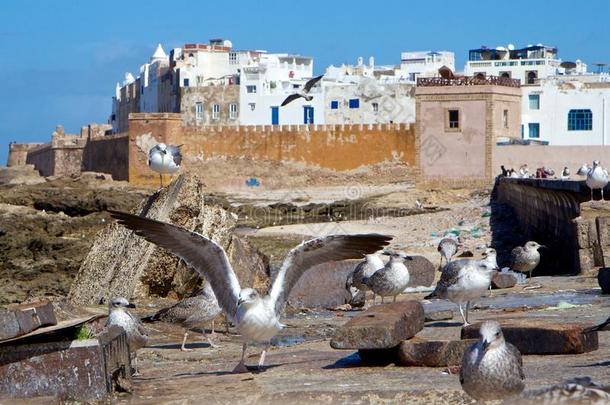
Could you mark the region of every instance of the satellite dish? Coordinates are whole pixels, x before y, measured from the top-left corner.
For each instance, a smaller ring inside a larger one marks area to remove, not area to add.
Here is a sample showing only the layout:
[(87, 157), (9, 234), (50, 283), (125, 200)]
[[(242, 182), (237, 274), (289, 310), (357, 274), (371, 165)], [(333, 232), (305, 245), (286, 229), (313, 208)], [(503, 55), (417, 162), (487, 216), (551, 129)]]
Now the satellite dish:
[(574, 62), (569, 61), (565, 61), (560, 64), (560, 67), (567, 69), (572, 69), (576, 68), (577, 64)]
[(505, 47), (499, 46), (497, 48), (496, 46), (496, 51), (506, 52), (508, 50)]
[(515, 48), (516, 47), (512, 44), (508, 44), (507, 47), (509, 51), (513, 51)]

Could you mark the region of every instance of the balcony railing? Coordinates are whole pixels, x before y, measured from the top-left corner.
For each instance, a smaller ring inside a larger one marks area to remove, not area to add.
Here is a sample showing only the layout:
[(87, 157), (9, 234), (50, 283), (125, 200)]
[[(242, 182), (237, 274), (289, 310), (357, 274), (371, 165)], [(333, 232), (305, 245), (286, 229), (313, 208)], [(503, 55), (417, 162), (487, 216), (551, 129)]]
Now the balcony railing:
[(473, 77), (467, 77), (457, 77), (453, 79), (435, 78), (417, 78), (417, 86), (428, 87), (453, 86), (491, 85), (496, 85), (510, 87), (520, 87), (520, 80), (510, 78), (494, 76), (488, 76), (484, 78), (475, 76)]

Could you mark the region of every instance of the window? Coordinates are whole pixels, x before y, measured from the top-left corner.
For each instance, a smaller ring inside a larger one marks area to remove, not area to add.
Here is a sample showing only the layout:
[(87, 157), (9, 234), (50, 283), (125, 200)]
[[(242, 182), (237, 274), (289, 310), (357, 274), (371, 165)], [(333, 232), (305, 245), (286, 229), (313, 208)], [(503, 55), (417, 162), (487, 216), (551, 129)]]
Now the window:
[(219, 119), (220, 113), (220, 105), (218, 104), (213, 104), (212, 107), (212, 119), (216, 120)]
[(349, 108), (352, 109), (359, 108), (359, 99), (350, 99), (349, 102)]
[(252, 111), (254, 111), (256, 107), (256, 104), (254, 103), (248, 103), (249, 106)]
[(338, 101), (334, 100), (332, 100), (330, 104), (330, 108), (333, 109), (338, 109), (338, 105), (339, 105)]
[(183, 81), (183, 86), (185, 87), (189, 87), (189, 79), (187, 78), (186, 77)]
[(530, 123), (528, 124), (529, 134), (529, 138), (539, 138), (540, 136), (540, 128), (539, 123)]
[(229, 104), (229, 117), (230, 119), (234, 119), (237, 118), (237, 105), (236, 103), (233, 103)]
[(529, 102), (529, 109), (532, 110), (539, 110), (540, 108), (540, 96), (537, 94), (531, 94), (528, 96)]
[(508, 110), (504, 109), (506, 110), (503, 110), (503, 114), (502, 118), (503, 126), (504, 128), (508, 128)]
[(198, 86), (202, 86), (204, 83), (204, 77), (202, 76), (196, 76), (197, 87)]
[(499, 76), (503, 78), (511, 78), (511, 72), (507, 71), (501, 71), (500, 73), (499, 71)]
[(526, 71), (526, 83), (529, 84), (535, 84), (535, 82), (537, 78), (537, 71)]
[(448, 110), (448, 128), (456, 130), (460, 128), (460, 111), (456, 109), (452, 110)]
[(196, 102), (195, 107), (195, 117), (197, 121), (199, 121), (203, 120), (203, 103), (201, 102)]
[(378, 112), (378, 110), (379, 106), (377, 102), (373, 102), (372, 104), (372, 108), (374, 112)]
[(584, 130), (588, 131), (592, 130), (592, 113), (590, 109), (574, 109), (569, 111), (568, 116), (568, 131), (580, 130)]
[(254, 85), (247, 85), (246, 88), (247, 93), (256, 93), (256, 86)]

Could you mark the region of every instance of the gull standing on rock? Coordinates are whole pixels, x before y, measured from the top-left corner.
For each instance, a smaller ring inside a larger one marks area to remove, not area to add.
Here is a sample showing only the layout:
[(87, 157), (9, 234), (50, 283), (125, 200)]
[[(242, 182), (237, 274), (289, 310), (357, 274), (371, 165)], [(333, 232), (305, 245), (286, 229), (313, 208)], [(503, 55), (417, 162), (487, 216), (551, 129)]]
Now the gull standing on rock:
[(566, 166), (565, 166), (562, 171), (561, 175), (561, 179), (563, 180), (567, 180), (570, 179), (570, 171), (568, 167)]
[[(485, 294), (490, 286), (493, 273), (498, 270), (496, 262), (496, 253), (495, 249), (487, 248), (484, 254), (484, 260), (468, 259), (460, 259), (450, 262), (444, 267), (440, 278), (433, 292), (423, 299), (429, 299), (434, 298), (447, 299), (457, 304), (465, 325), (469, 325), (468, 316), (471, 301), (479, 298)], [(465, 312), (463, 307), (465, 302)]]
[(497, 400), (515, 396), (521, 393), (525, 387), (521, 353), (516, 347), (505, 341), (500, 325), (495, 321), (485, 321), (480, 328), (480, 339), (465, 351), (460, 372), (460, 382), (464, 391), (473, 398), (480, 401)]
[(179, 146), (167, 145), (163, 143), (159, 143), (149, 150), (148, 164), (151, 169), (159, 174), (161, 187), (163, 186), (163, 174), (172, 174), (177, 172), (180, 168), (182, 157), (180, 150), (181, 145)]
[(281, 106), (282, 107), (299, 98), (303, 98), (308, 101), (311, 101), (313, 98), (313, 96), (309, 95), (310, 90), (322, 79), (323, 75), (309, 79), (305, 84), (303, 88), (303, 92), (297, 92), (288, 96), (282, 103)]
[(538, 249), (545, 246), (541, 245), (534, 241), (528, 241), (523, 247), (519, 246), (514, 248), (511, 253), (512, 262), (510, 266), (511, 270), (523, 273), (528, 273), (528, 283), (531, 278), (533, 271), (538, 265), (540, 261), (540, 254)]
[(593, 200), (593, 193), (594, 189), (601, 189), (601, 200), (604, 200), (603, 192), (604, 188), (608, 183), (608, 171), (601, 166), (599, 161), (595, 160), (592, 167), (587, 171), (586, 184), (591, 190), (591, 200)]
[[(198, 291), (197, 295), (183, 299), (172, 306), (160, 310), (150, 317), (143, 319), (146, 322), (163, 322), (177, 324), (186, 328), (180, 351), (188, 351), (193, 350), (185, 348), (185, 345), (189, 329), (201, 329), (201, 332), (211, 347), (215, 348), (219, 347), (212, 340), (215, 335), (214, 324), (215, 318), (221, 313), (221, 309), (209, 283), (206, 282), (203, 288)], [(211, 322), (211, 335), (206, 337), (205, 328)]]
[(234, 320), (243, 340), (241, 360), (233, 372), (248, 372), (244, 362), (248, 343), (262, 343), (266, 344), (259, 361), (259, 369), (263, 366), (270, 340), (285, 326), (280, 323), (280, 318), (291, 290), (305, 271), (314, 266), (331, 261), (362, 258), (366, 254), (374, 253), (387, 245), (392, 237), (376, 234), (332, 235), (303, 242), (288, 253), (273, 283), (269, 294), (263, 297), (255, 290), (251, 288), (242, 289), (223, 248), (208, 238), (175, 225), (116, 211), (109, 211), (112, 217), (117, 219), (119, 223), (151, 242), (168, 250), (180, 258), (209, 281), (221, 307), (230, 320)]
[(405, 264), (405, 260), (411, 260), (413, 259), (402, 252), (396, 253), (383, 253), (391, 257), (389, 262), (383, 267), (370, 276), (363, 279), (363, 283), (367, 286), (377, 295), (381, 296), (382, 304), (385, 296), (393, 296), (393, 302), (396, 302), (396, 296), (403, 292), (408, 285), (410, 277), (409, 272)]
[[(367, 278), (374, 274), (378, 270), (384, 267), (384, 263), (378, 254), (367, 254), (365, 260), (357, 264), (353, 272), (349, 273), (346, 283), (346, 287), (349, 288), (353, 287), (363, 292), (369, 291), (370, 289), (367, 285), (363, 283), (363, 279)], [(375, 300), (375, 295), (373, 292), (373, 303)], [(365, 297), (365, 305), (366, 303), (366, 295)]]
[(126, 308), (135, 308), (135, 305), (129, 303), (127, 299), (120, 297), (109, 300), (109, 315), (105, 326), (108, 328), (112, 326), (120, 326), (125, 330), (130, 351), (133, 355), (134, 359), (134, 366), (135, 374), (138, 374), (136, 351), (145, 346), (148, 340), (147, 332), (139, 318), (136, 317), (129, 312)]

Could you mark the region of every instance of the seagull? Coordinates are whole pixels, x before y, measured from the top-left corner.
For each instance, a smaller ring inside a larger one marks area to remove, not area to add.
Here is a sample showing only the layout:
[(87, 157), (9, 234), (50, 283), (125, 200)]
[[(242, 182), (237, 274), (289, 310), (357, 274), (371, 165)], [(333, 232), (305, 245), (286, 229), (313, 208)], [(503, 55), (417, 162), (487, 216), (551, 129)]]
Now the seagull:
[(512, 250), (511, 255), (512, 262), (510, 266), (511, 270), (523, 273), (528, 273), (528, 283), (531, 278), (533, 271), (538, 265), (540, 261), (540, 253), (537, 249), (546, 247), (534, 241), (528, 241), (523, 247), (519, 246), (516, 247)]
[(150, 149), (148, 161), (148, 165), (151, 169), (159, 174), (161, 187), (163, 184), (162, 174), (172, 174), (177, 172), (180, 168), (182, 157), (180, 150), (181, 145), (177, 146), (167, 145), (163, 143), (159, 143)]
[[(460, 259), (449, 262), (443, 269), (441, 277), (432, 293), (423, 298), (425, 299), (438, 298), (443, 299), (447, 299), (457, 304), (465, 325), (469, 325), (468, 318), (468, 313), (471, 301), (481, 297), (490, 287), (492, 275), (498, 268), (496, 261), (496, 250), (488, 247), (483, 254), (483, 260), (469, 259)], [(466, 304), (464, 313), (463, 306), (464, 302)]]
[(321, 75), (308, 80), (305, 84), (303, 88), (303, 92), (297, 92), (288, 96), (281, 104), (282, 107), (299, 98), (303, 98), (308, 101), (311, 101), (313, 98), (313, 96), (309, 95), (310, 90), (322, 79), (323, 75)]
[(506, 169), (504, 165), (501, 165), (501, 176), (503, 177), (507, 177), (509, 174), (509, 170)]
[(440, 254), (441, 257), (439, 265), (439, 269), (442, 270), (442, 263), (444, 257), (446, 264), (450, 261), (452, 257), (456, 254), (459, 246), (459, 244), (455, 237), (446, 237), (441, 239), (438, 245), (437, 250)]
[(583, 376), (570, 379), (560, 384), (525, 392), (520, 396), (502, 403), (517, 405), (538, 405), (542, 404), (547, 405), (555, 404), (559, 405), (566, 404), (597, 404), (601, 405), (610, 403), (610, 386), (602, 386), (593, 381), (591, 377)]
[(486, 321), (480, 326), (480, 339), (468, 348), (464, 354), (460, 374), (460, 382), (463, 389), (467, 394), (479, 401), (497, 400), (519, 395), (525, 387), (524, 380), (525, 378), (521, 354), (517, 348), (510, 343), (506, 342), (499, 323), (495, 321)]
[(601, 199), (604, 199), (603, 195), (603, 191), (604, 187), (608, 184), (608, 171), (601, 166), (599, 161), (595, 160), (592, 167), (587, 171), (586, 178), (586, 182), (587, 186), (591, 189), (591, 200), (593, 200), (593, 193), (594, 189), (601, 189)]
[(582, 176), (586, 176), (590, 169), (590, 168), (587, 163), (583, 163), (583, 165), (578, 169), (577, 174), (578, 175)]
[(384, 266), (369, 277), (362, 278), (363, 283), (372, 290), (374, 294), (381, 296), (382, 305), (385, 296), (393, 296), (393, 302), (396, 302), (396, 296), (403, 292), (407, 286), (410, 278), (408, 270), (404, 263), (405, 260), (414, 260), (401, 251), (394, 253), (383, 253), (390, 256), (390, 261)]
[(570, 171), (568, 167), (566, 166), (565, 166), (562, 171), (560, 179), (561, 178), (562, 180), (566, 180), (570, 179)]
[(172, 306), (162, 309), (150, 317), (142, 319), (146, 322), (154, 322), (158, 321), (170, 323), (178, 324), (186, 328), (180, 350), (183, 351), (191, 351), (192, 349), (184, 348), (188, 334), (188, 329), (200, 328), (203, 336), (206, 337), (205, 326), (211, 322), (211, 336), (207, 336), (207, 341), (211, 347), (217, 348), (218, 347), (212, 340), (215, 334), (214, 327), (214, 319), (221, 313), (221, 309), (215, 296), (210, 284), (206, 282), (203, 288), (198, 291), (197, 295), (183, 299)]
[(520, 177), (518, 173), (513, 169), (512, 168), (509, 170), (510, 176), (508, 177), (513, 178), (518, 178)]
[(527, 164), (525, 164), (521, 166), (519, 170), (519, 174), (521, 178), (528, 178), (530, 177), (529, 170)]
[[(367, 254), (364, 261), (358, 263), (353, 271), (348, 276), (346, 282), (346, 287), (348, 288), (354, 287), (363, 292), (371, 290), (367, 285), (363, 283), (363, 279), (369, 277), (378, 270), (384, 267), (384, 263), (378, 254)], [(373, 292), (373, 303), (375, 300), (375, 296)], [(365, 304), (366, 302), (366, 295), (365, 297)]]
[(305, 271), (316, 265), (332, 261), (361, 258), (366, 254), (374, 253), (388, 244), (392, 237), (377, 234), (331, 235), (306, 241), (293, 248), (287, 255), (271, 287), (270, 293), (263, 297), (253, 288), (241, 288), (239, 282), (223, 248), (213, 241), (201, 235), (178, 226), (122, 212), (108, 210), (109, 214), (121, 224), (147, 240), (170, 251), (185, 262), (209, 281), (221, 307), (227, 316), (234, 321), (242, 337), (243, 343), (240, 361), (233, 372), (247, 372), (245, 361), (246, 350), (249, 343), (265, 343), (259, 362), (259, 369), (263, 366), (270, 340), (285, 326), (280, 323), (280, 318), (291, 290)]
[(126, 308), (135, 308), (135, 304), (130, 304), (128, 300), (122, 297), (114, 298), (109, 301), (109, 315), (105, 327), (108, 328), (112, 326), (121, 326), (125, 331), (127, 336), (127, 340), (130, 352), (133, 353), (135, 370), (134, 375), (138, 374), (136, 351), (146, 345), (148, 338), (146, 330), (140, 320), (129, 312)]

